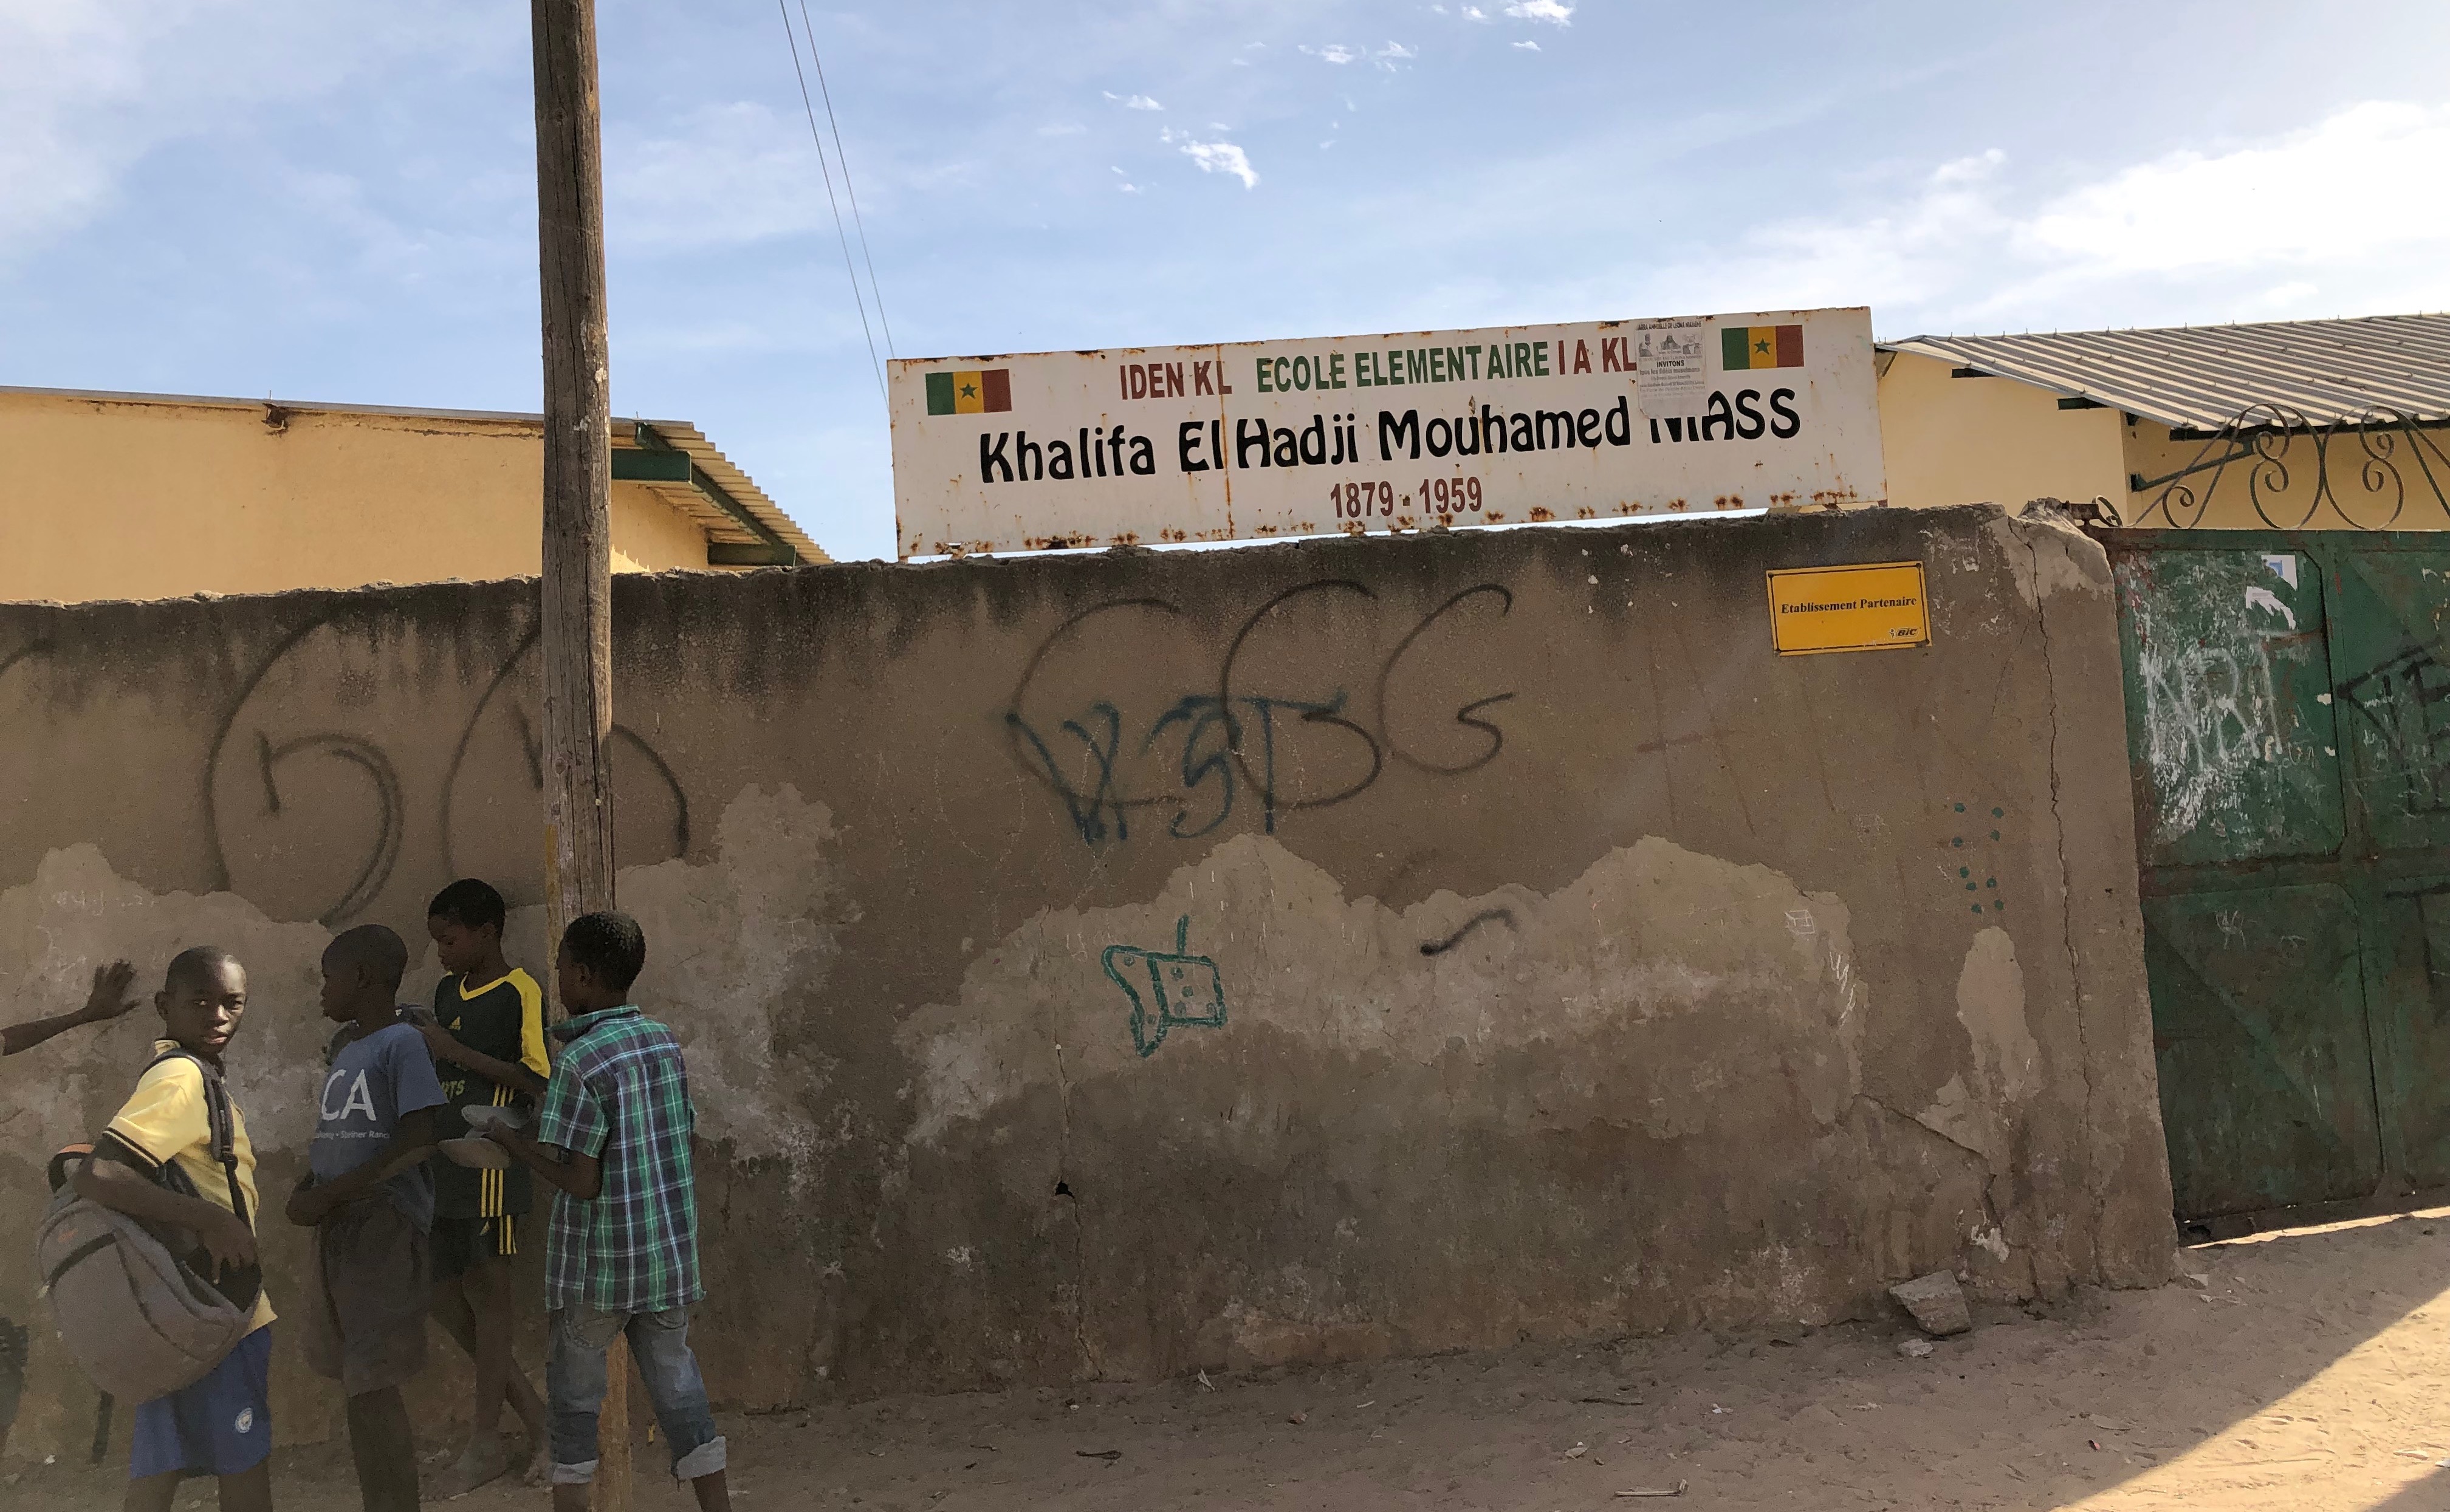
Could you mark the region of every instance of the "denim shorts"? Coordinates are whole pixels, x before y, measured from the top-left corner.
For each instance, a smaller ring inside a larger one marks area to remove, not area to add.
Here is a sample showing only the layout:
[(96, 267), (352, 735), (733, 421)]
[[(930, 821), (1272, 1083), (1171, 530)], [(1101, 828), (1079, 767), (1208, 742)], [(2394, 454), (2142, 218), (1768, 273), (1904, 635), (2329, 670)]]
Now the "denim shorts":
[(548, 1383), (553, 1484), (584, 1484), (592, 1482), (598, 1461), (598, 1418), (608, 1381), (607, 1348), (624, 1335), (671, 1455), (673, 1478), (687, 1482), (727, 1468), (726, 1440), (716, 1432), (698, 1366), (687, 1341), (687, 1308), (636, 1313), (610, 1312), (572, 1304), (552, 1312)]

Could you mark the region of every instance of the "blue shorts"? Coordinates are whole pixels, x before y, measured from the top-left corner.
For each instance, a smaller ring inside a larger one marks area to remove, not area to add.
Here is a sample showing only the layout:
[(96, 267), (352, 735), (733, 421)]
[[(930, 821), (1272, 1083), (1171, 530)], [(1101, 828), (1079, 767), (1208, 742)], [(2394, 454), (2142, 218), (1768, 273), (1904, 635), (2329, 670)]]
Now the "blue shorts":
[(133, 1417), (130, 1480), (141, 1480), (170, 1473), (220, 1477), (240, 1474), (265, 1461), (270, 1447), (268, 1377), (272, 1329), (267, 1326), (248, 1334), (208, 1375), (181, 1390), (138, 1405)]

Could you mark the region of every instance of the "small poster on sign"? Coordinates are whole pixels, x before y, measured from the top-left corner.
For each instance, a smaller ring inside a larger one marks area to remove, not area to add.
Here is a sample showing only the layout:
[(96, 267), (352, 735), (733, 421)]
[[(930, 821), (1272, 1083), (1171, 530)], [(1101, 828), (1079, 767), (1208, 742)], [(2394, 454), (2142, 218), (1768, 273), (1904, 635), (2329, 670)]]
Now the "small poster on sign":
[(1636, 321), (1633, 353), (1637, 399), (1646, 417), (1683, 414), (1708, 393), (1708, 374), (1703, 357), (1707, 321), (1696, 319)]

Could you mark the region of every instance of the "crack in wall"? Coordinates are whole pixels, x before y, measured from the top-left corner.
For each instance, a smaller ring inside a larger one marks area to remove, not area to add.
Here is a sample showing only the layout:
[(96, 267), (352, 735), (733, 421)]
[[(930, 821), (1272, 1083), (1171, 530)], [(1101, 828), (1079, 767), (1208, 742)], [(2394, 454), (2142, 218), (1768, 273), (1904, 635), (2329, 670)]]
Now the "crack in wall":
[(1992, 1229), (2001, 1233), (2005, 1231), (1998, 1206), (1993, 1198), (1993, 1186), (1999, 1178), (1988, 1153), (1967, 1144), (1918, 1117), (1901, 1111), (1871, 1094), (1858, 1092), (1856, 1095), (1858, 1101), (1866, 1102), (1923, 1133), (1974, 1158), (1978, 1164), (1983, 1173), (1981, 1192), (1985, 1220)]
[(2057, 745), (2064, 713), (2058, 691), (2051, 632), (2037, 542), (2030, 538), (2025, 542), (2034, 578), (2036, 617), (2042, 632), (2042, 663), (2050, 708), (2046, 759), (2053, 849), (2058, 862), (2061, 895), (2061, 942), (2070, 966), (2072, 1017), (2080, 1053), (2079, 1077), (2085, 1109), (2082, 1126), (2089, 1137), (2084, 1155), (2086, 1184), (2092, 1210), (2090, 1270), (2097, 1278), (2100, 1272), (2100, 1249), (2109, 1216), (2105, 1173), (2094, 1169), (2099, 1131), (2094, 1121), (2095, 1106), (2091, 1052), (2087, 1026), (2089, 1013), (2084, 973), (2075, 935), (2072, 877), (2067, 852), (2062, 774)]
[(1067, 1201), (1071, 1228), (1073, 1270), (1071, 1289), (1072, 1332), (1076, 1354), (1075, 1378), (1096, 1380), (1102, 1374), (1091, 1346), (1086, 1322), (1087, 1271), (1080, 1198), (1069, 1186), (1071, 1134), (1069, 1112), (1070, 1086), (1060, 1040), (1052, 1043), (1059, 1095), (1058, 1173), (1056, 1195)]

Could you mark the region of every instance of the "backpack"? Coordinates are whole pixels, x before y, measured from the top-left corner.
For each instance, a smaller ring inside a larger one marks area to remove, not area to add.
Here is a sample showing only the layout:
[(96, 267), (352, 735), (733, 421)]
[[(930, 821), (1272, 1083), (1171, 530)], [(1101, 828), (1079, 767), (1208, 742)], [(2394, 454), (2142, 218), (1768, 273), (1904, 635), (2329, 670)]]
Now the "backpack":
[[(76, 1157), (67, 1151), (50, 1165), (55, 1192), (36, 1236), (36, 1262), (62, 1346), (96, 1386), (112, 1397), (142, 1403), (174, 1392), (206, 1376), (251, 1330), (262, 1271), (253, 1267), (207, 1277), (210, 1262), (187, 1230), (164, 1230), (80, 1196), (66, 1177)], [(223, 1167), (233, 1212), (253, 1227), (236, 1169), (234, 1121), (219, 1070), (184, 1049), (165, 1053), (146, 1069), (181, 1056), (195, 1061), (203, 1076), (212, 1154)], [(185, 1195), (199, 1195), (176, 1162), (165, 1162), (155, 1174), (156, 1182)]]

